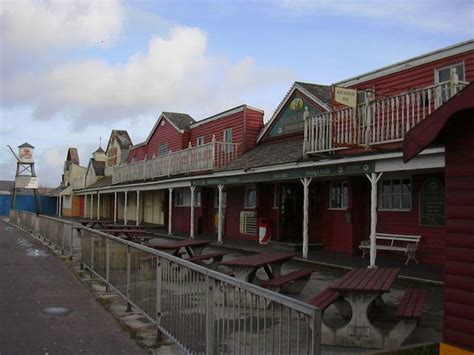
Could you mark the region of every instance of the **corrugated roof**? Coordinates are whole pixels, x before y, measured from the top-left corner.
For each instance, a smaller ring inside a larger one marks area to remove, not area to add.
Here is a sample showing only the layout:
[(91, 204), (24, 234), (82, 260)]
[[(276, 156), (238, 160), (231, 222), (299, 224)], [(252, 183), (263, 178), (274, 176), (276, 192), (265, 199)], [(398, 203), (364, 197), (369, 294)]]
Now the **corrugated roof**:
[(251, 168), (255, 167), (273, 165), (299, 161), (303, 159), (303, 137), (299, 137), (294, 139), (261, 144), (252, 149), (226, 166), (224, 170), (231, 170)]
[(178, 129), (183, 130), (188, 130), (190, 127), (190, 125), (196, 122), (191, 116), (185, 113), (167, 112), (163, 112), (163, 115), (168, 119), (173, 122), (173, 123)]
[(311, 83), (301, 82), (296, 81), (296, 84), (302, 87), (316, 97), (325, 103), (330, 106), (331, 105), (332, 97), (332, 90), (331, 86)]

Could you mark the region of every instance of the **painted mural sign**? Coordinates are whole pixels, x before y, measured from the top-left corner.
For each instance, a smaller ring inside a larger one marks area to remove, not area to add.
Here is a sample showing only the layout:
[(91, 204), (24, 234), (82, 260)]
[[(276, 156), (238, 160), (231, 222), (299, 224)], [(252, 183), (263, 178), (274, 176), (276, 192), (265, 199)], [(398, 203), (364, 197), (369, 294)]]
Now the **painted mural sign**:
[(297, 93), (292, 96), (292, 98), (285, 106), (279, 116), (275, 121), (267, 136), (270, 137), (275, 137), (293, 133), (299, 132), (304, 130), (304, 118), (306, 114), (310, 117), (318, 114), (322, 112), (314, 107), (312, 103), (311, 103), (302, 96)]
[(227, 185), (247, 183), (292, 180), (308, 177), (315, 177), (313, 178), (323, 177), (355, 175), (360, 175), (374, 171), (374, 163), (367, 163), (365, 164), (357, 164), (320, 167), (316, 167), (297, 169), (255, 174), (251, 174), (229, 177), (196, 180), (191, 183), (197, 186), (214, 185), (221, 184)]
[(424, 182), (421, 190), (420, 201), (420, 225), (427, 226), (445, 226), (444, 199), (444, 185), (440, 179), (436, 178), (430, 178)]
[(38, 178), (34, 176), (17, 176), (15, 179), (15, 188), (30, 189), (37, 189), (38, 187)]

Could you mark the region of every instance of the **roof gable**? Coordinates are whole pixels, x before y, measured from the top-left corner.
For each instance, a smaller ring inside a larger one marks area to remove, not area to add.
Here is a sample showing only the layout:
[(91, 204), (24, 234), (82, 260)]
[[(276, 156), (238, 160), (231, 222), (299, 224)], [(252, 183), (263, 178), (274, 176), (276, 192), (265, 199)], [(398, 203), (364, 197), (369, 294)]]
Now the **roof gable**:
[(77, 148), (71, 148), (68, 148), (67, 158), (66, 159), (67, 162), (71, 162), (74, 164), (80, 165), (79, 164), (79, 156)]
[(330, 107), (332, 94), (332, 90), (330, 86), (299, 82), (295, 82), (278, 106), (271, 118), (262, 130), (257, 140), (258, 143), (264, 136), (272, 137), (281, 136), (302, 131), (304, 127), (304, 122), (303, 117), (307, 107), (309, 116), (326, 111), (330, 111)]
[(166, 120), (180, 133), (184, 133), (184, 131), (188, 130), (191, 124), (195, 123), (195, 121), (192, 117), (187, 114), (183, 113), (162, 112), (148, 136), (145, 142), (136, 145), (134, 148), (142, 144), (148, 144), (148, 143), (154, 134), (156, 130), (159, 126), (162, 120)]
[(130, 137), (127, 131), (125, 130), (112, 130), (110, 135), (106, 149), (106, 152), (108, 152), (109, 148), (113, 141), (114, 140), (117, 142), (121, 149), (128, 149), (132, 146), (132, 142)]
[(89, 175), (89, 171), (93, 171), (96, 177), (97, 176), (104, 176), (105, 164), (105, 162), (103, 161), (96, 161), (95, 159), (91, 158), (87, 169), (87, 175)]

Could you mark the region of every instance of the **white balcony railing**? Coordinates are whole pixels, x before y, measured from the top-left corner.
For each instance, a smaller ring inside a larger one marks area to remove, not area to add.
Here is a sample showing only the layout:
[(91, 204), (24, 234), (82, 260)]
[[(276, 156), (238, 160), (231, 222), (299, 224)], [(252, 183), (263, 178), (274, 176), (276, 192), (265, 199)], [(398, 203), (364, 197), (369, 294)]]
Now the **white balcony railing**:
[(358, 105), (357, 109), (347, 108), (321, 114), (305, 119), (304, 154), (328, 152), (355, 146), (363, 146), (368, 147), (374, 145), (394, 142), (403, 140), (406, 132), (429, 115), (465, 87), (467, 83), (452, 84), (448, 82), (380, 99), (364, 104)]
[(183, 174), (194, 172), (218, 169), (232, 161), (238, 156), (239, 143), (226, 143), (213, 141), (213, 142), (206, 144), (189, 148), (175, 152), (170, 152), (166, 155), (161, 156), (151, 159), (114, 167), (112, 177), (112, 184), (142, 180), (154, 179), (159, 177)]

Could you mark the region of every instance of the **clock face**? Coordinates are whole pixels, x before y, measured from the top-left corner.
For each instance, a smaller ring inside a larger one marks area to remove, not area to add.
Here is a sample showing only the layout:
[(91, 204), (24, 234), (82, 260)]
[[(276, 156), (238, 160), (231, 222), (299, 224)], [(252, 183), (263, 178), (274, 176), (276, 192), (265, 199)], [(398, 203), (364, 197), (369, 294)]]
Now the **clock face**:
[(303, 107), (304, 104), (302, 99), (300, 98), (297, 98), (293, 99), (290, 105), (290, 109), (293, 111), (300, 111)]

